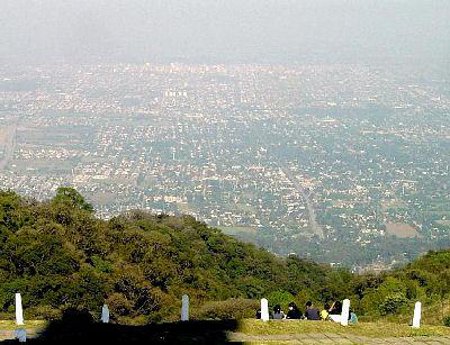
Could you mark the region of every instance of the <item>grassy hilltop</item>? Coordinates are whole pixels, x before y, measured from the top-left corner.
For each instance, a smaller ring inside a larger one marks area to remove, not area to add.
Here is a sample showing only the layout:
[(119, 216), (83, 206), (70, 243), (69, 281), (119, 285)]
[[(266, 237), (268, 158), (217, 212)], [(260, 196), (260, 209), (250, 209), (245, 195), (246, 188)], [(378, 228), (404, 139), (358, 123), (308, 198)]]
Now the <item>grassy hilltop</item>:
[(280, 303), (285, 310), (292, 299), (302, 307), (309, 298), (319, 306), (329, 300), (350, 298), (354, 309), (362, 319), (390, 318), (406, 323), (410, 317), (414, 302), (419, 299), (424, 304), (425, 322), (438, 325), (450, 315), (448, 299), (450, 295), (450, 251), (432, 252), (401, 269), (379, 275), (353, 275), (345, 269), (334, 269), (294, 257), (280, 258), (252, 245), (243, 243), (225, 235), (218, 229), (211, 228), (189, 216), (172, 217), (136, 211), (126, 213), (107, 221), (96, 218), (91, 207), (77, 191), (65, 187), (59, 189), (54, 199), (42, 202), (27, 199), (9, 191), (0, 192), (0, 312), (11, 318), (14, 308), (14, 292), (22, 292), (26, 318), (57, 319), (68, 308), (87, 309), (98, 319), (102, 303), (108, 303), (113, 320), (123, 324), (145, 324), (152, 321), (170, 321), (178, 319), (182, 294), (189, 294), (192, 305), (192, 317), (196, 319), (253, 317), (260, 298), (267, 297), (271, 304)]

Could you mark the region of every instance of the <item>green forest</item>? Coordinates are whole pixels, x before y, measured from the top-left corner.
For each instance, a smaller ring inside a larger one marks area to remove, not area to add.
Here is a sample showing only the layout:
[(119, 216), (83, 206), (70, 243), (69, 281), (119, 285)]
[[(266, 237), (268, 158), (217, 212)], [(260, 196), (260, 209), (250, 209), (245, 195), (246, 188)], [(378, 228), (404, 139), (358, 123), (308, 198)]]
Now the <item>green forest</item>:
[(428, 323), (441, 324), (449, 321), (450, 275), (450, 250), (428, 253), (404, 267), (380, 274), (355, 275), (343, 268), (335, 269), (293, 256), (279, 257), (253, 245), (241, 242), (189, 216), (154, 215), (140, 210), (130, 211), (109, 220), (98, 219), (91, 205), (75, 190), (69, 187), (60, 187), (53, 199), (41, 202), (21, 196), (11, 191), (0, 191), (0, 311), (2, 318), (12, 318), (14, 311), (14, 294), (19, 291), (22, 295), (26, 319), (58, 319), (67, 308), (86, 309), (98, 320), (102, 304), (108, 304), (113, 322), (125, 324), (142, 324), (179, 319), (182, 294), (188, 294), (191, 302), (191, 316), (195, 319), (254, 317), (260, 298), (266, 297), (271, 305), (280, 304), (286, 310), (288, 302), (295, 301), (302, 309), (307, 300), (313, 300), (319, 308), (326, 302), (350, 298), (353, 309), (361, 319), (389, 318), (405, 322), (411, 317), (414, 304), (418, 299), (423, 303), (425, 319)]

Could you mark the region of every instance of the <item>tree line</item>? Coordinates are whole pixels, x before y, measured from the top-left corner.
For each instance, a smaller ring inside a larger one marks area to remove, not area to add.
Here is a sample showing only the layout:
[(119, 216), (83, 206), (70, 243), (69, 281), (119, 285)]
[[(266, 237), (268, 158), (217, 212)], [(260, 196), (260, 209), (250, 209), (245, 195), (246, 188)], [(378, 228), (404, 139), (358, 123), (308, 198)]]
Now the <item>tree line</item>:
[(14, 312), (14, 293), (21, 292), (27, 318), (58, 318), (64, 310), (71, 308), (90, 310), (97, 318), (103, 303), (107, 303), (116, 322), (130, 324), (178, 320), (182, 294), (189, 294), (192, 305), (192, 317), (197, 318), (229, 318), (252, 317), (261, 297), (269, 298), (270, 303), (285, 306), (292, 301), (302, 306), (308, 299), (319, 303), (350, 298), (354, 309), (360, 316), (373, 318), (406, 315), (417, 299), (436, 312), (430, 316), (430, 320), (437, 323), (446, 317), (450, 287), (450, 251), (431, 252), (403, 268), (381, 274), (354, 275), (345, 269), (335, 269), (294, 256), (279, 257), (253, 245), (241, 242), (189, 216), (154, 215), (140, 210), (126, 212), (109, 220), (97, 219), (91, 205), (73, 188), (60, 186), (54, 198), (41, 202), (21, 196), (11, 191), (0, 191), (0, 312), (6, 318)]

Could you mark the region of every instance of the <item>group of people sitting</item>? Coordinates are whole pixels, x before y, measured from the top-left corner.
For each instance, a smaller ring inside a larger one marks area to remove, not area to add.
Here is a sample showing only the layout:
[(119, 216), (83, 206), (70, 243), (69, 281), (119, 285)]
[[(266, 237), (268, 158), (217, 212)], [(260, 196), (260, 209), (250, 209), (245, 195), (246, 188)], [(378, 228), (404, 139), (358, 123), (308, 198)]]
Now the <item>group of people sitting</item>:
[[(285, 314), (281, 308), (279, 304), (275, 305), (272, 312), (269, 312), (269, 317), (272, 319), (295, 319), (318, 320), (333, 320), (339, 323), (342, 311), (342, 303), (339, 301), (335, 301), (331, 306), (326, 302), (322, 311), (315, 307), (311, 301), (307, 301), (305, 305), (305, 310), (303, 314), (294, 302), (290, 302), (288, 306), (289, 311)], [(256, 314), (256, 318), (261, 319), (261, 310), (259, 309)], [(355, 315), (351, 315), (355, 313), (350, 313), (348, 318), (357, 316)]]

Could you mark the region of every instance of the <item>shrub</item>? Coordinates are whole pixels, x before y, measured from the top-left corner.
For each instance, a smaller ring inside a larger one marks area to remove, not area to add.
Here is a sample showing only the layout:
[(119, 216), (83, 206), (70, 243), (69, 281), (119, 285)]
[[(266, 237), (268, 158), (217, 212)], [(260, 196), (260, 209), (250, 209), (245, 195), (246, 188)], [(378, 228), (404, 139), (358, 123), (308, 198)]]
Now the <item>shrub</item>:
[(133, 306), (132, 302), (127, 299), (123, 294), (119, 293), (113, 293), (108, 297), (107, 301), (111, 314), (112, 317), (116, 316), (118, 317), (131, 315)]
[(401, 293), (394, 293), (387, 295), (384, 299), (384, 301), (380, 304), (379, 308), (381, 315), (383, 315), (396, 314), (408, 301), (405, 296)]
[(198, 309), (194, 311), (192, 317), (195, 319), (231, 319), (254, 318), (257, 310), (260, 306), (260, 302), (258, 300), (244, 299), (229, 299), (224, 301), (218, 301), (208, 302), (203, 305)]
[(269, 294), (267, 298), (271, 307), (276, 306), (274, 305), (279, 305), (283, 308), (287, 308), (288, 304), (294, 300), (294, 296), (288, 292), (284, 291), (277, 291)]
[(30, 308), (27, 310), (27, 314), (35, 319), (42, 320), (51, 320), (60, 319), (62, 315), (62, 311), (60, 309), (47, 305), (42, 305)]
[(443, 325), (447, 327), (450, 327), (450, 315), (445, 317), (444, 317), (443, 321)]

